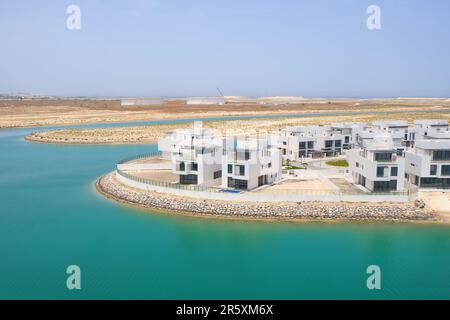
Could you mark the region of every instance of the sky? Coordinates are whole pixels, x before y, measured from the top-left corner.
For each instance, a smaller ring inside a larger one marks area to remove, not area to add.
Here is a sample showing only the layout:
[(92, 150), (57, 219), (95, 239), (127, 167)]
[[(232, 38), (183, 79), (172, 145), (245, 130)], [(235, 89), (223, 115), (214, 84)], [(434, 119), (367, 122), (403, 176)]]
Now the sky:
[[(66, 96), (217, 96), (217, 86), (226, 95), (265, 96), (348, 97), (450, 97), (450, 0), (225, 0), (70, 0), (10, 1), (0, 0), (0, 93), (22, 92)], [(81, 30), (69, 30), (66, 25), (68, 5), (77, 4), (81, 11)], [(374, 4), (380, 7), (381, 30), (367, 29), (367, 7)]]

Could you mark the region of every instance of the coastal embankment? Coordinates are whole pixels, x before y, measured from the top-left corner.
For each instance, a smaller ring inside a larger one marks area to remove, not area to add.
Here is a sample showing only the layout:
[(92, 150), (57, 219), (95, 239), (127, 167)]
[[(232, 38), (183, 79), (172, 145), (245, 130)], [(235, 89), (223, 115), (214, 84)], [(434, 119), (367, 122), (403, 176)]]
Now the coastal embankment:
[(357, 203), (335, 202), (291, 202), (269, 203), (235, 202), (228, 202), (216, 200), (202, 200), (141, 190), (129, 187), (119, 182), (115, 177), (115, 172), (105, 175), (96, 181), (96, 188), (102, 195), (120, 202), (143, 208), (192, 216), (220, 218), (264, 220), (320, 221), (374, 221), (397, 222), (441, 222), (438, 214), (424, 206), (422, 202), (390, 203)]

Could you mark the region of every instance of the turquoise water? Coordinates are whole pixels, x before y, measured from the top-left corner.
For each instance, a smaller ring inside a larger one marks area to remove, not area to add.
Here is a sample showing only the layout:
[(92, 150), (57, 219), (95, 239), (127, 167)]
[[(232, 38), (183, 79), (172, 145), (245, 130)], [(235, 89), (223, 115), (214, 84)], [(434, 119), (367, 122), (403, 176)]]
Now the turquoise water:
[[(259, 223), (207, 220), (151, 214), (116, 204), (97, 195), (93, 188), (95, 178), (113, 169), (116, 162), (126, 157), (155, 150), (155, 146), (71, 146), (36, 144), (24, 141), (23, 136), (34, 130), (30, 129), (0, 130), (0, 298), (192, 298), (274, 299), (333, 298), (393, 299), (404, 298), (450, 298), (450, 227), (433, 225), (383, 224), (329, 224)], [(82, 272), (82, 290), (75, 292), (66, 289), (66, 267), (73, 264), (80, 265)], [(366, 288), (366, 267), (373, 264), (380, 265), (382, 272), (382, 290), (374, 292)]]

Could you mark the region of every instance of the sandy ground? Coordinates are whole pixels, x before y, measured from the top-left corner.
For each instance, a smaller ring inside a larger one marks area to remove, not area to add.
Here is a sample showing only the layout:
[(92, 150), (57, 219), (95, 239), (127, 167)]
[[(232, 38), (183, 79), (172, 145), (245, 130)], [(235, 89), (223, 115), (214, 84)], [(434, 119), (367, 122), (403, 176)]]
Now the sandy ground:
[(288, 103), (280, 104), (272, 100), (265, 104), (258, 104), (244, 100), (230, 100), (226, 105), (187, 105), (185, 101), (167, 101), (159, 105), (136, 106), (121, 106), (120, 101), (108, 100), (0, 100), (0, 128), (40, 126), (74, 125), (98, 123), (141, 121), (171, 119), (200, 118), (212, 117), (265, 115), (282, 114), (299, 114), (303, 113), (375, 111), (412, 110), (437, 110), (450, 108), (450, 101), (443, 99), (375, 99), (363, 100), (341, 99), (337, 100), (323, 99), (306, 99), (302, 102)]
[(157, 181), (168, 182), (172, 183), (178, 181), (178, 175), (173, 174), (171, 170), (143, 170), (145, 171), (134, 172), (134, 171), (129, 173), (133, 175), (133, 176), (137, 176), (139, 177)]
[(433, 192), (423, 192), (419, 192), (419, 197), (433, 210), (434, 210), (440, 214), (444, 220), (450, 223), (450, 191), (441, 192), (437, 191)]
[(272, 186), (262, 189), (266, 192), (270, 192), (276, 190), (282, 190), (286, 191), (293, 190), (330, 190), (330, 188), (326, 185), (319, 179), (288, 179)]
[[(174, 124), (134, 126), (130, 127), (122, 127), (91, 129), (67, 129), (34, 133), (26, 138), (33, 141), (52, 143), (87, 144), (128, 144), (155, 143), (159, 138), (163, 137), (165, 132), (181, 128), (187, 128), (191, 124), (181, 123)], [(315, 117), (291, 118), (252, 119), (240, 120), (216, 121), (207, 121), (203, 123), (204, 126), (218, 130), (223, 134), (228, 131), (228, 134), (249, 134), (257, 132), (261, 133), (282, 128), (289, 126), (302, 125), (325, 125), (333, 122), (346, 121), (366, 122), (369, 123), (374, 120), (403, 119), (411, 121), (418, 119), (446, 119), (450, 120), (450, 112), (442, 113), (413, 113), (409, 113), (366, 115), (313, 116)]]

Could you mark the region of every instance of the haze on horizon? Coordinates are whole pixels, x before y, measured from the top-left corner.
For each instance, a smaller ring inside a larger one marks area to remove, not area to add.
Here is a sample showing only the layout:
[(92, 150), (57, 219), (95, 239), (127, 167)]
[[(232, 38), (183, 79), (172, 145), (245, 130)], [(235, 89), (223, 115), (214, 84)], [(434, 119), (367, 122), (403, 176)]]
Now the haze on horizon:
[[(0, 93), (25, 92), (64, 96), (214, 96), (218, 86), (225, 95), (260, 96), (351, 97), (450, 97), (450, 18), (450, 2), (445, 0), (426, 1), (422, 0), (345, 0), (287, 1), (259, 0), (214, 2), (205, 0), (123, 1), (78, 0), (68, 1), (19, 1), (0, 2)], [(381, 9), (382, 30), (370, 30), (366, 28), (367, 6), (377, 4)], [(66, 29), (67, 7), (76, 3), (81, 9), (81, 30)]]

